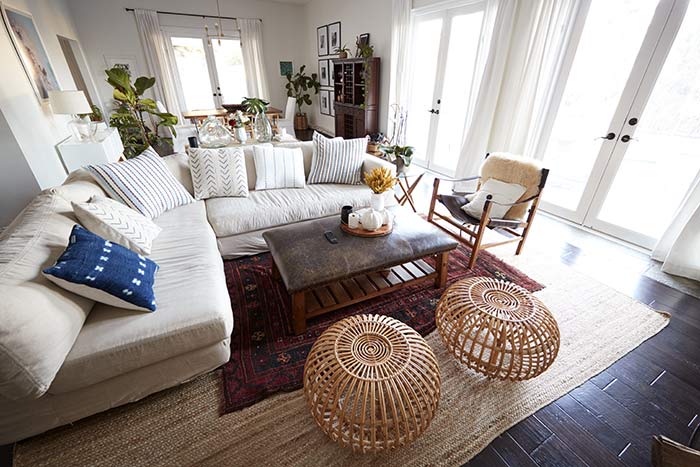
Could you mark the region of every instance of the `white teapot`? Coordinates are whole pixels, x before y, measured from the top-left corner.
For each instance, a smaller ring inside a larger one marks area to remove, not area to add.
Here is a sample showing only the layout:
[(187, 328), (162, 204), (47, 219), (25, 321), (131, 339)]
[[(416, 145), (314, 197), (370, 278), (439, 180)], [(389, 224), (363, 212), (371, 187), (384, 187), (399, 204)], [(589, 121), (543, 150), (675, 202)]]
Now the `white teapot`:
[(382, 227), (384, 220), (384, 216), (382, 212), (377, 211), (373, 209), (369, 209), (362, 214), (360, 221), (364, 230), (374, 231)]

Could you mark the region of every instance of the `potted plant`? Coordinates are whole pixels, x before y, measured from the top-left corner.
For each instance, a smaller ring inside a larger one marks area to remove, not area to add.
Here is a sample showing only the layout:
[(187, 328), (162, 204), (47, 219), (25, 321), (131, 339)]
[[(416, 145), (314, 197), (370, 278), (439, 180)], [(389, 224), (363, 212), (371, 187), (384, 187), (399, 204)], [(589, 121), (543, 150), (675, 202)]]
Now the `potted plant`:
[(400, 174), (404, 172), (406, 167), (409, 167), (411, 163), (413, 154), (415, 149), (411, 146), (387, 145), (382, 145), (379, 149), (385, 156), (387, 160), (396, 164), (397, 168), (397, 174)]
[(246, 97), (242, 102), (242, 104), (248, 113), (254, 115), (254, 129), (255, 137), (258, 142), (270, 142), (272, 139), (272, 130), (270, 122), (265, 113), (267, 110), (269, 102), (259, 98), (251, 97)]
[(339, 57), (337, 58), (341, 59), (345, 59), (347, 58), (350, 51), (346, 44), (345, 44), (340, 47), (335, 48), (335, 53), (337, 53)]
[(302, 105), (311, 105), (311, 97), (310, 92), (318, 94), (320, 86), (317, 73), (312, 73), (310, 77), (304, 73), (305, 65), (302, 65), (297, 73), (292, 75), (291, 73), (286, 75), (287, 80), (286, 87), (288, 97), (293, 97), (296, 101), (297, 110), (294, 121), (294, 126), (295, 130), (304, 130), (308, 129), (308, 121), (305, 113), (302, 112)]
[[(110, 117), (110, 126), (117, 128), (124, 146), (124, 157), (129, 158), (137, 156), (150, 146), (157, 149), (165, 144), (172, 145), (172, 138), (158, 136), (158, 130), (162, 127), (168, 127), (176, 137), (175, 126), (178, 122), (178, 118), (174, 115), (166, 112), (159, 112), (156, 103), (153, 99), (142, 97), (145, 91), (155, 85), (155, 78), (141, 76), (132, 83), (129, 75), (123, 68), (115, 67), (105, 71), (108, 83), (114, 88), (113, 97), (117, 107)], [(145, 116), (149, 118), (152, 128), (146, 124)]]
[(382, 212), (384, 209), (385, 199), (385, 195), (387, 191), (393, 188), (397, 180), (388, 168), (384, 167), (377, 167), (370, 172), (365, 174), (365, 182), (367, 185), (373, 192), (370, 200), (371, 208), (376, 211)]
[(232, 128), (234, 132), (234, 135), (239, 142), (240, 143), (245, 143), (247, 140), (247, 134), (245, 124), (251, 120), (243, 114), (240, 110), (239, 110), (234, 113), (230, 115), (229, 124)]
[(386, 141), (385, 135), (381, 132), (377, 132), (379, 133), (374, 133), (369, 135), (368, 145), (367, 148), (367, 152), (372, 155), (380, 157), (382, 153), (379, 148), (382, 143)]

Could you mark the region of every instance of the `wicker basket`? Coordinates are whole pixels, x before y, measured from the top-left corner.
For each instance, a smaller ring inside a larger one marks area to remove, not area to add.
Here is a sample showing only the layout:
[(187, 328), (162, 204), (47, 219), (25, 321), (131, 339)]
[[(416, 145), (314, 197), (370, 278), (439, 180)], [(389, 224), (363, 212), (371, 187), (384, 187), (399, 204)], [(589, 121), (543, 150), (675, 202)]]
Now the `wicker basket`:
[(512, 283), (484, 277), (478, 277), (459, 281), (448, 288), (440, 299), (436, 311), (436, 322), (438, 330), (448, 350), (460, 361), (469, 367), (490, 377), (517, 381), (533, 378), (545, 371), (553, 362), (557, 355), (560, 343), (559, 329), (554, 318), (542, 302), (523, 288)]
[(412, 442), (426, 430), (437, 409), (440, 392), (440, 377), (438, 364), (432, 350), (421, 336), (414, 330), (393, 318), (377, 315), (356, 315), (337, 322), (322, 334), (314, 344), (307, 358), (304, 370), (304, 392), (313, 417), (324, 432), (333, 440), (355, 452), (375, 452), (395, 448)]

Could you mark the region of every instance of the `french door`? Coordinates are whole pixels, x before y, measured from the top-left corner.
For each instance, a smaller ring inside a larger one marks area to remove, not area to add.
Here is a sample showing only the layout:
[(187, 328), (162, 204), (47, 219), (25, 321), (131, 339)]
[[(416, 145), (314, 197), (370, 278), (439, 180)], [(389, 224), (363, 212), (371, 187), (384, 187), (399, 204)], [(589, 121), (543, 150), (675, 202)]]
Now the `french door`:
[(544, 148), (544, 165), (551, 169), (542, 205), (545, 210), (575, 222), (647, 248), (652, 248), (667, 226), (700, 167), (700, 53), (700, 2), (685, 0), (619, 0), (607, 2), (593, 0), (587, 13), (580, 21), (572, 42), (574, 46), (563, 67), (568, 74), (555, 94), (560, 103), (549, 124), (550, 135)]
[(474, 85), (477, 57), (486, 2), (478, 1), (455, 7), (413, 11), (412, 27), (407, 132), (411, 137), (410, 144), (415, 147), (415, 158), (418, 163), (438, 172), (451, 175), (455, 171), (472, 104), (472, 89)]

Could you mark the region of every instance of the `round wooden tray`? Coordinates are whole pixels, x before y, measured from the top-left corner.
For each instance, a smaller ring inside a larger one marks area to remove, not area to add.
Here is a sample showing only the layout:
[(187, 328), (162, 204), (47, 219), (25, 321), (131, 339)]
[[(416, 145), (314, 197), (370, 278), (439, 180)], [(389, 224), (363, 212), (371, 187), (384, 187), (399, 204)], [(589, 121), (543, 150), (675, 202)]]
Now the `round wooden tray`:
[(392, 232), (393, 228), (393, 222), (390, 226), (389, 224), (384, 225), (377, 230), (373, 231), (364, 230), (364, 229), (360, 227), (355, 229), (351, 228), (346, 224), (341, 222), (341, 229), (348, 234), (360, 237), (365, 237), (369, 238), (376, 237), (380, 237), (388, 235)]

